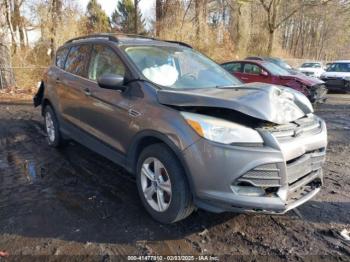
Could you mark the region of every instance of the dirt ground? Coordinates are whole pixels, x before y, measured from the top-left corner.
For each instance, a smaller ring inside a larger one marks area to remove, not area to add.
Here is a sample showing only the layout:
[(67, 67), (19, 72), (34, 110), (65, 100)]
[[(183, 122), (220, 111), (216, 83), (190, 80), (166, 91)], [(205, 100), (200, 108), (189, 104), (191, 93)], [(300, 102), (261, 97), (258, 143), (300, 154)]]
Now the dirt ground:
[(329, 147), (324, 172), (325, 177), (323, 189), (313, 200), (282, 216), (234, 214), (234, 213), (215, 214), (202, 211), (197, 211), (186, 220), (173, 225), (161, 225), (151, 219), (142, 207), (137, 194), (135, 183), (122, 168), (78, 144), (73, 142), (63, 149), (57, 150), (47, 146), (39, 109), (34, 109), (29, 101), (0, 97), (0, 251), (8, 252), (9, 258), (21, 260), (26, 256), (40, 258), (52, 259), (67, 255), (66, 260), (76, 260), (112, 261), (127, 255), (216, 255), (221, 260), (229, 261), (237, 256), (241, 259), (252, 260), (261, 256), (272, 256), (279, 259), (297, 260), (314, 259), (350, 261), (350, 242), (345, 240), (339, 234), (344, 229), (350, 230), (350, 95), (330, 95), (328, 102), (318, 107), (317, 114), (325, 119), (328, 127)]

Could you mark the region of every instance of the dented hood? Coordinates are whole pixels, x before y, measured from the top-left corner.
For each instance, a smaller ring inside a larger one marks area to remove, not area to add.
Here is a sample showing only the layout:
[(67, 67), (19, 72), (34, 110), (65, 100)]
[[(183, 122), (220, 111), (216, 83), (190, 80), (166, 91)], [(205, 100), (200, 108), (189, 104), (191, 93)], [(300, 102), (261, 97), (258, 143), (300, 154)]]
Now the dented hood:
[(301, 93), (292, 89), (280, 86), (258, 83), (251, 83), (240, 86), (220, 88), (177, 90), (162, 89), (157, 92), (158, 100), (161, 104), (174, 106), (187, 107), (205, 107), (230, 109), (250, 116), (259, 119), (278, 124), (284, 124), (293, 121), (313, 112), (312, 106), (308, 99)]

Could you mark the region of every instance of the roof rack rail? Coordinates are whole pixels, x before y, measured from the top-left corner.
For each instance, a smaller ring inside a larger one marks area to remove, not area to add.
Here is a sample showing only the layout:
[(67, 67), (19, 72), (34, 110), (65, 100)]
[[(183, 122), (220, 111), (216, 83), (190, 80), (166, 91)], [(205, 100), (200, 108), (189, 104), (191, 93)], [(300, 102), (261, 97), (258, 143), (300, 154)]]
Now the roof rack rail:
[(131, 37), (135, 37), (142, 38), (146, 39), (157, 40), (156, 38), (144, 35), (134, 34), (128, 34), (120, 33), (116, 33), (112, 35), (117, 35)]
[(180, 41), (166, 40), (160, 40), (158, 41), (162, 41), (170, 43), (178, 44), (192, 49), (194, 48), (190, 45), (186, 43)]
[(105, 38), (109, 40), (109, 41), (118, 42), (119, 42), (118, 38), (114, 36), (111, 34), (90, 34), (92, 35), (87, 35), (78, 37), (71, 39), (64, 43), (66, 44), (81, 40), (87, 39), (100, 38)]
[(156, 38), (143, 35), (133, 34), (113, 33), (102, 33), (98, 34), (94, 34), (82, 36), (71, 39), (64, 43), (67, 44), (77, 41), (86, 39), (103, 38), (110, 40), (108, 41), (119, 42), (118, 36), (135, 37), (153, 40), (158, 41), (162, 41), (170, 43), (178, 44), (189, 48), (193, 48), (189, 44), (179, 41), (168, 40), (164, 40)]

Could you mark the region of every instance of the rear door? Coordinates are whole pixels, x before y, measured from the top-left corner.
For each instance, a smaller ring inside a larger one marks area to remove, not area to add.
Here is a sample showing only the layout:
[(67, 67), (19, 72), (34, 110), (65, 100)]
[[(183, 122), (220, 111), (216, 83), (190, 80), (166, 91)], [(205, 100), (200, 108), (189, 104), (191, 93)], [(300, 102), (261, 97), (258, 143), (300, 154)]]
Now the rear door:
[(75, 126), (80, 126), (80, 109), (84, 96), (84, 77), (86, 77), (89, 58), (91, 50), (91, 45), (85, 44), (77, 45), (71, 47), (65, 62), (64, 70), (56, 81), (58, 87), (57, 92), (59, 98), (61, 115), (65, 123), (71, 124)]
[(130, 103), (129, 96), (117, 90), (112, 90), (101, 88), (97, 83), (98, 79), (105, 74), (117, 74), (125, 77), (126, 70), (125, 66), (115, 51), (106, 44), (94, 44), (89, 65), (86, 85), (85, 88), (86, 93), (81, 106), (81, 125), (84, 130), (97, 139), (124, 154), (126, 150), (123, 145), (122, 141), (130, 135), (129, 129), (130, 115), (129, 116)]

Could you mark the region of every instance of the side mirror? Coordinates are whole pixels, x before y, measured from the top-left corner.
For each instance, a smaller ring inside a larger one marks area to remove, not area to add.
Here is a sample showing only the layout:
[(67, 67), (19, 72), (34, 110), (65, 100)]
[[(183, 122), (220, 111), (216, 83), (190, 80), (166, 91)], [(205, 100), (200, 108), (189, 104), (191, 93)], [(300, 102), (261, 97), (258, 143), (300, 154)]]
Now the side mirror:
[(126, 87), (123, 85), (124, 81), (124, 77), (120, 75), (114, 74), (105, 74), (97, 80), (98, 84), (101, 88), (102, 88), (114, 90), (118, 90), (125, 91)]
[(265, 76), (265, 77), (269, 76), (268, 72), (264, 70), (262, 70), (260, 74), (261, 76)]

